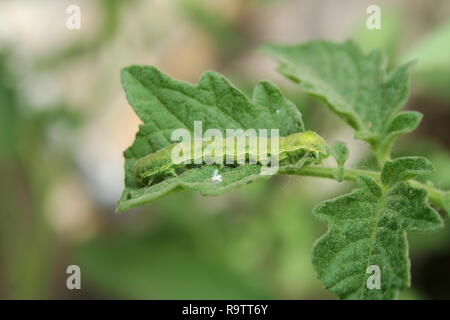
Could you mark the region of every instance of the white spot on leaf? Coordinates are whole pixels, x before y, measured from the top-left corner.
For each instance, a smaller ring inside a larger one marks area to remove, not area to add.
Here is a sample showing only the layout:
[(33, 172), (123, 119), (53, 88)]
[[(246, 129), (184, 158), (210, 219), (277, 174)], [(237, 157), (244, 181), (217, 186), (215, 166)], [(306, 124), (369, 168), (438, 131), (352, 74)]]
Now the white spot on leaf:
[(215, 169), (213, 173), (213, 175), (211, 179), (214, 182), (222, 182), (222, 175), (219, 174), (219, 170), (217, 169)]

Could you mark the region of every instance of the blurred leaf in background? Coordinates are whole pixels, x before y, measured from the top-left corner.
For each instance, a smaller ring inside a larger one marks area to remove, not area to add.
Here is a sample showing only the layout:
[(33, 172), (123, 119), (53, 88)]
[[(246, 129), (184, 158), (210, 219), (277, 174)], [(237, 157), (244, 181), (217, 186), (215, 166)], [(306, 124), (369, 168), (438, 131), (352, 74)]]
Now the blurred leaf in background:
[(226, 57), (232, 56), (236, 51), (241, 49), (243, 39), (242, 38), (242, 34), (232, 20), (223, 14), (217, 6), (203, 0), (179, 0), (179, 8), (186, 18), (199, 28), (200, 32), (205, 32), (214, 42), (216, 46), (223, 54)]
[(414, 69), (415, 77), (417, 79), (419, 91), (429, 96), (436, 95), (450, 101), (450, 20), (445, 23), (437, 26), (420, 39), (414, 46), (403, 55), (402, 60), (408, 60), (417, 59), (417, 64)]
[[(392, 66), (399, 64), (397, 60), (398, 52), (403, 39), (407, 33), (407, 24), (408, 20), (404, 11), (393, 5), (395, 3), (390, 3), (389, 6), (382, 6), (382, 27), (379, 29), (368, 29), (366, 26), (366, 19), (362, 20), (355, 25), (354, 39), (366, 53), (376, 49), (382, 50), (389, 58), (389, 65)], [(412, 60), (408, 59), (405, 63)]]

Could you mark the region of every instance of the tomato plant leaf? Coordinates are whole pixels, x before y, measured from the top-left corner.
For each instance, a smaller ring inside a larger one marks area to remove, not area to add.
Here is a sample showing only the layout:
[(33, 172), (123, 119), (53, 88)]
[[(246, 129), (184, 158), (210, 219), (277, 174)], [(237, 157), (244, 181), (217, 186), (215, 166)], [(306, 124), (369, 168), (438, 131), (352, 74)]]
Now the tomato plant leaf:
[(301, 88), (309, 94), (320, 98), (327, 106), (356, 130), (356, 138), (363, 140), (371, 144), (374, 149), (380, 149), (380, 152), (388, 152), (389, 148), (385, 145), (390, 145), (397, 136), (415, 129), (420, 121), (421, 116), (418, 112), (396, 115), (407, 100), (409, 89), (409, 71), (411, 63), (405, 64), (388, 73), (385, 68), (386, 60), (380, 51), (373, 51), (366, 55), (351, 40), (341, 44), (320, 40), (298, 45), (267, 45), (262, 48), (279, 62), (279, 71), (288, 78), (300, 84)]
[[(394, 299), (399, 290), (409, 286), (410, 279), (407, 236), (406, 231), (431, 231), (443, 226), (443, 221), (436, 211), (428, 204), (426, 191), (409, 185), (405, 180), (414, 176), (427, 173), (434, 168), (428, 160), (418, 157), (408, 157), (388, 161), (382, 170), (381, 183), (367, 176), (357, 176), (358, 187), (350, 193), (318, 204), (314, 210), (315, 215), (329, 224), (328, 232), (315, 244), (313, 255), (313, 263), (320, 279), (327, 289), (344, 299)], [(378, 266), (380, 271), (380, 288), (369, 288), (367, 284), (368, 278), (372, 274), (367, 271), (369, 266)]]
[(256, 86), (251, 100), (238, 90), (223, 76), (215, 72), (210, 71), (203, 74), (198, 85), (172, 79), (154, 67), (144, 66), (130, 66), (122, 70), (122, 84), (130, 104), (143, 122), (133, 144), (125, 152), (125, 189), (122, 194), (117, 210), (122, 211), (148, 203), (173, 191), (183, 189), (191, 189), (199, 191), (205, 195), (218, 195), (245, 184), (266, 177), (260, 175), (260, 167), (256, 165), (247, 165), (234, 168), (220, 168), (221, 181), (211, 179), (217, 167), (212, 165), (185, 171), (177, 177), (169, 178), (155, 185), (144, 187), (140, 186), (132, 171), (133, 164), (137, 159), (154, 152), (172, 143), (171, 134), (174, 129), (185, 128), (191, 132), (194, 132), (194, 121), (202, 121), (202, 131), (212, 128), (222, 130), (225, 135), (225, 129), (278, 129), (281, 136), (304, 131), (304, 127), (301, 114), (293, 103), (287, 100), (273, 84), (263, 81)]
[(335, 159), (337, 163), (338, 167), (334, 175), (336, 180), (340, 182), (341, 181), (343, 180), (344, 176), (344, 165), (347, 160), (349, 155), (349, 151), (345, 142), (340, 141), (336, 141), (331, 147), (330, 149), (330, 153)]
[(427, 159), (423, 157), (403, 157), (397, 159), (394, 161), (388, 161), (385, 165), (382, 171), (381, 176), (381, 180), (384, 185), (391, 186), (398, 182), (407, 180), (418, 176), (432, 173), (435, 169), (431, 162)]
[(331, 147), (330, 151), (332, 156), (335, 158), (337, 163), (339, 167), (343, 167), (349, 155), (349, 151), (347, 147), (345, 142), (340, 141), (336, 141)]

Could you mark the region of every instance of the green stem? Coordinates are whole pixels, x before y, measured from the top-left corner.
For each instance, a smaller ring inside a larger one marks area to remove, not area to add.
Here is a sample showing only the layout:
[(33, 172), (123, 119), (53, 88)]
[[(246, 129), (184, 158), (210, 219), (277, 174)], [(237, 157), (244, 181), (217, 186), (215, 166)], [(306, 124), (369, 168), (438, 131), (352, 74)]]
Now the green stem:
[(371, 144), (371, 147), (380, 166), (381, 167), (383, 167), (385, 163), (389, 160), (390, 160), (390, 156), (392, 147), (392, 142), (386, 141), (388, 142), (381, 143), (379, 142)]
[[(318, 177), (334, 179), (335, 178), (334, 174), (338, 168), (331, 167), (317, 166), (310, 166), (300, 169), (280, 169), (278, 173), (283, 174)], [(361, 175), (365, 175), (373, 178), (379, 181), (380, 173), (375, 171), (369, 171), (365, 170), (342, 168), (344, 169), (343, 180), (348, 180), (355, 181), (357, 176)]]
[[(339, 168), (319, 166), (311, 166), (300, 169), (280, 169), (278, 173), (282, 174), (291, 175), (309, 176), (335, 179), (335, 172)], [(448, 202), (450, 197), (448, 192), (443, 191), (432, 186), (424, 184), (416, 180), (409, 180), (411, 185), (418, 188), (425, 189), (428, 193), (430, 203), (442, 209), (449, 210), (449, 206)], [(343, 180), (355, 181), (357, 176), (362, 175), (368, 176), (378, 181), (380, 180), (380, 172), (356, 169), (344, 168)]]

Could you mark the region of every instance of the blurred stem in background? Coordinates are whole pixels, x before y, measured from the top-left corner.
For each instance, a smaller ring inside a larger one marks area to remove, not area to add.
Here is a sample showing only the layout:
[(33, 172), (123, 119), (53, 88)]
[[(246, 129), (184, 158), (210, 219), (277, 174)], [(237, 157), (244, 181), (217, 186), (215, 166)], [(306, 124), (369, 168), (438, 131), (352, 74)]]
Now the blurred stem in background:
[(44, 110), (33, 109), (24, 100), (19, 88), (20, 78), (8, 70), (9, 55), (3, 52), (0, 56), (0, 138), (0, 192), (2, 199), (0, 214), (0, 280), (4, 285), (6, 298), (32, 299), (49, 297), (52, 283), (51, 279), (56, 257), (55, 235), (48, 223), (45, 208), (45, 202), (54, 180), (60, 173), (61, 168), (71, 164), (61, 161), (61, 156), (48, 140), (49, 132), (53, 125), (60, 124), (71, 127), (78, 124), (79, 118), (63, 106), (51, 106)]
[(18, 82), (16, 78), (7, 68), (7, 55), (3, 52), (0, 57), (0, 100), (2, 105), (0, 109), (2, 125), (0, 127), (2, 140), (0, 146), (1, 161), (0, 166), (0, 193), (2, 197), (0, 220), (0, 232), (1, 258), (0, 263), (2, 267), (1, 279), (4, 284), (6, 298), (23, 298), (28, 299), (45, 297), (49, 280), (53, 256), (51, 245), (53, 236), (45, 222), (43, 215), (42, 204), (47, 187), (48, 155), (42, 153), (42, 146), (39, 142), (40, 133), (35, 130), (28, 110), (21, 100), (17, 86)]
[[(0, 177), (0, 192), (2, 199), (0, 214), (0, 297), (11, 299), (37, 299), (48, 298), (52, 296), (55, 274), (54, 269), (59, 256), (55, 232), (49, 225), (46, 204), (49, 194), (52, 190), (55, 179), (71, 170), (73, 158), (67, 150), (62, 152), (49, 143), (49, 133), (54, 125), (62, 124), (71, 128), (80, 124), (80, 116), (68, 110), (64, 105), (46, 106), (44, 110), (37, 110), (28, 105), (20, 88), (21, 77), (9, 70), (10, 59), (19, 58), (11, 52), (0, 51)], [(125, 2), (118, 0), (100, 0), (99, 4), (104, 14), (103, 24), (97, 35), (92, 40), (77, 42), (38, 61), (35, 67), (45, 70), (60, 68), (66, 63), (83, 55), (94, 53), (107, 43), (118, 29), (120, 8)]]

